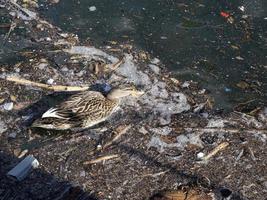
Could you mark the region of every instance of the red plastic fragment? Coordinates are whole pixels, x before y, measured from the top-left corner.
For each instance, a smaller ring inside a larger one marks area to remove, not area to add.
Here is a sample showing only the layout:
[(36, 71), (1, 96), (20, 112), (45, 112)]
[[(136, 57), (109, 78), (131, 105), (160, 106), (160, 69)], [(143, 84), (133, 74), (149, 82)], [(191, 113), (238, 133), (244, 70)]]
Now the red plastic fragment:
[(220, 14), (222, 17), (227, 18), (231, 15), (230, 14), (223, 11), (221, 11)]

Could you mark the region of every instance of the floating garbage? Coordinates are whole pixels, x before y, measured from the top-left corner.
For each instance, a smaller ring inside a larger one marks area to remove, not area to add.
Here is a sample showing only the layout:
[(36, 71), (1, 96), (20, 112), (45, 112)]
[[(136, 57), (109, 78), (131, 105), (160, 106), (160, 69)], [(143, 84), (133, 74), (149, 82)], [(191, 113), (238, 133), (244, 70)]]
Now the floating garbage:
[(90, 8), (89, 6), (89, 11), (93, 12), (96, 11), (96, 7), (95, 6), (91, 6)]
[(17, 165), (11, 170), (7, 173), (7, 176), (13, 179), (20, 181), (24, 179), (31, 171), (33, 169), (38, 167), (39, 166), (39, 162), (37, 160), (33, 155), (29, 155), (24, 159)]
[(222, 17), (227, 18), (231, 15), (230, 14), (226, 12), (222, 11), (221, 10), (220, 14)]

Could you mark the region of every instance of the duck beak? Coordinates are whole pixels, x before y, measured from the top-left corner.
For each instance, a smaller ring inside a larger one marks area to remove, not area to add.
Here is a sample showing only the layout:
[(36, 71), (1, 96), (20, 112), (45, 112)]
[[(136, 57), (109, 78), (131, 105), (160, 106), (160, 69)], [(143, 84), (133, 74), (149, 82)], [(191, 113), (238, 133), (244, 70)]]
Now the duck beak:
[(131, 95), (135, 97), (139, 97), (143, 95), (145, 92), (143, 91), (139, 91), (135, 90), (134, 92), (133, 90)]

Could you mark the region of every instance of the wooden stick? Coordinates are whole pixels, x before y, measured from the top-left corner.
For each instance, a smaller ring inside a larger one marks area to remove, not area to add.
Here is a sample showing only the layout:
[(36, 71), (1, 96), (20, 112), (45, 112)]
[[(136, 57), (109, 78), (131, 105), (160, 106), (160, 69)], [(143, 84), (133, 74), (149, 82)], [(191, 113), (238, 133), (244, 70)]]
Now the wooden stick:
[(220, 151), (227, 147), (229, 144), (228, 142), (224, 142), (220, 144), (216, 147), (207, 155), (202, 158), (203, 161), (207, 161), (212, 157), (218, 153)]
[(229, 128), (217, 127), (203, 127), (205, 128), (198, 127), (194, 127), (192, 128), (184, 128), (184, 130), (189, 131), (207, 132), (216, 132), (214, 131), (221, 132), (237, 133), (241, 132), (252, 133), (258, 132), (267, 133), (267, 130), (265, 129), (257, 129), (253, 128), (247, 129)]
[(115, 63), (107, 66), (109, 66), (109, 68), (110, 68), (114, 71), (115, 70), (124, 62), (124, 58), (122, 58), (122, 59)]
[(93, 164), (108, 160), (120, 157), (117, 155), (119, 154), (111, 154), (113, 155), (109, 155), (101, 157), (98, 158), (90, 161), (86, 161), (83, 163), (84, 165)]
[(44, 89), (51, 90), (57, 92), (63, 91), (67, 91), (71, 92), (72, 91), (84, 91), (88, 89), (90, 87), (86, 86), (71, 86), (55, 85), (51, 85), (35, 82), (27, 80), (22, 78), (16, 77), (7, 77), (4, 79), (8, 81), (15, 82), (17, 84), (23, 85), (27, 85), (35, 87), (38, 87)]

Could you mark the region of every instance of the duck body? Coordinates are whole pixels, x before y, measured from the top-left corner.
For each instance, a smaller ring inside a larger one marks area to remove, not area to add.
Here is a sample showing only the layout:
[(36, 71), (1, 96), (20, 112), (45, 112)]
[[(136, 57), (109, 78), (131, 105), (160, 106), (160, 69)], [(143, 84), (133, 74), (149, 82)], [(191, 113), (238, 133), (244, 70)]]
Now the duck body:
[(119, 105), (119, 99), (115, 98), (109, 98), (105, 97), (102, 93), (94, 91), (84, 91), (71, 96), (67, 100), (56, 106), (48, 110), (43, 114), (41, 118), (36, 120), (32, 125), (32, 127), (38, 127), (47, 129), (64, 130), (75, 128), (88, 128), (106, 120), (116, 109)]

